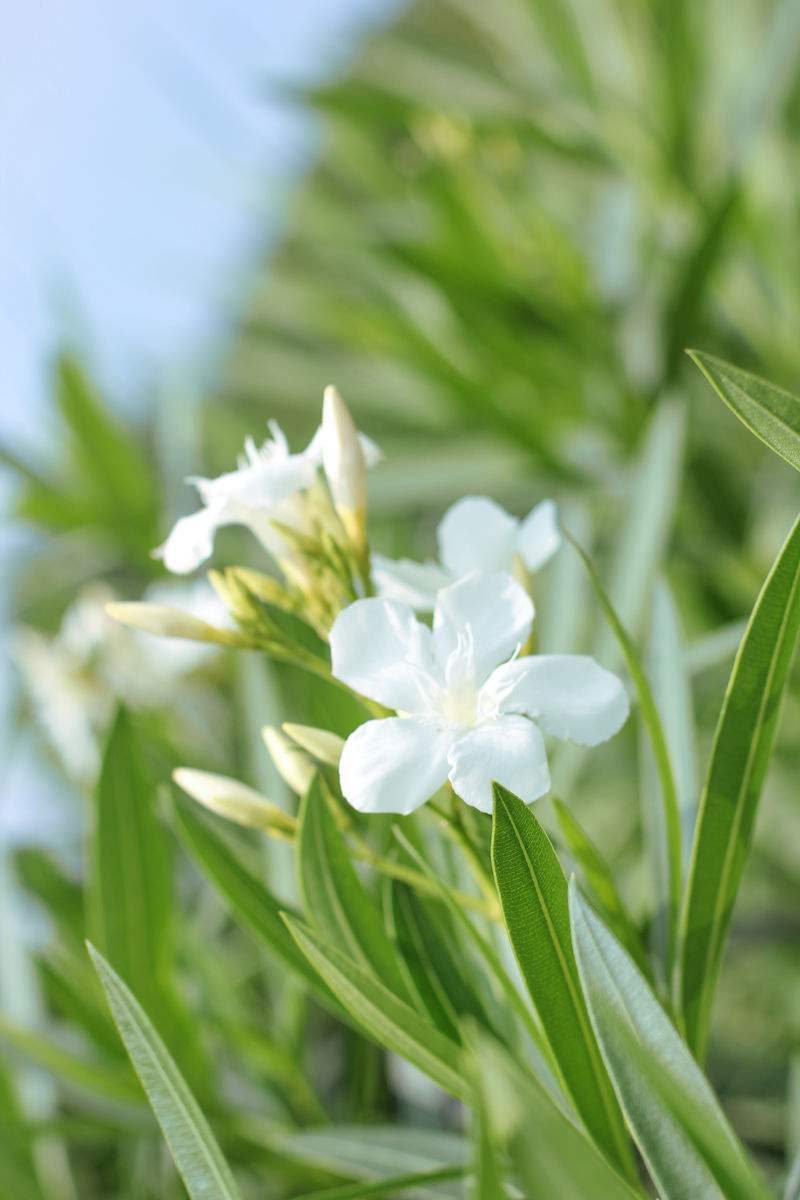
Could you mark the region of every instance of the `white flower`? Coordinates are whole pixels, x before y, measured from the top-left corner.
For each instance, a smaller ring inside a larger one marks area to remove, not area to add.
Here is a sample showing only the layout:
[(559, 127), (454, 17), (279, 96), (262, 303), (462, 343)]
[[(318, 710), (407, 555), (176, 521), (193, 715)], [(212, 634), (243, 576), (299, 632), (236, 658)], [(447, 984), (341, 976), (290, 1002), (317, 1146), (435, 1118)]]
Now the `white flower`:
[(363, 695), (397, 711), (398, 716), (368, 721), (348, 737), (339, 764), (343, 795), (359, 811), (409, 814), (429, 799), (448, 779), (461, 799), (483, 812), (492, 811), (492, 781), (498, 781), (529, 803), (545, 793), (551, 784), (542, 732), (593, 746), (611, 737), (624, 723), (630, 706), (621, 681), (589, 657), (568, 655), (515, 656), (530, 634), (534, 606), (524, 589), (507, 573), (475, 573), (440, 591), (436, 600), (432, 630), (418, 620), (410, 606), (380, 598), (358, 600), (338, 615), (330, 634), (333, 674)]
[(418, 563), (407, 559), (395, 560), (379, 555), (372, 555), (372, 575), (380, 596), (406, 603), (421, 611), (430, 611), (433, 607), (438, 590), (474, 571), (513, 571), (517, 558), (529, 571), (535, 571), (545, 564), (560, 546), (561, 538), (558, 528), (556, 504), (551, 500), (543, 500), (520, 522), (488, 497), (468, 496), (459, 500), (446, 512), (437, 529), (437, 537), (440, 563)]
[[(293, 556), (292, 548), (273, 523), (278, 522), (301, 532), (308, 532), (308, 513), (303, 494), (313, 485), (325, 451), (326, 439), (321, 427), (304, 451), (291, 453), (285, 436), (277, 422), (269, 421), (270, 436), (258, 448), (251, 437), (247, 439), (236, 469), (213, 479), (194, 477), (187, 481), (196, 485), (204, 507), (192, 515), (179, 519), (166, 540), (155, 552), (173, 573), (190, 573), (212, 554), (215, 532), (225, 525), (243, 525), (250, 529), (269, 553), (279, 561), (290, 561)], [(374, 443), (362, 436), (361, 442), (367, 466), (379, 460), (380, 453)]]

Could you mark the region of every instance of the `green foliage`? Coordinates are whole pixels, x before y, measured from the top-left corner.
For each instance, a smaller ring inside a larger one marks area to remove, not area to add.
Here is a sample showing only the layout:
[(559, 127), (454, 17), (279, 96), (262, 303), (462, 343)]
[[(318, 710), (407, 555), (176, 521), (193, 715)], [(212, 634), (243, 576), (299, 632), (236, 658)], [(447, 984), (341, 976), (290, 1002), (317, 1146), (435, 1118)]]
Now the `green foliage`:
[(570, 916), (573, 940), (583, 990), (604, 1060), (638, 1146), (659, 1189), (668, 1197), (723, 1196), (731, 1200), (763, 1200), (767, 1195), (725, 1119), (701, 1071), (629, 955), (586, 904), (573, 881), (570, 890)]
[(795, 468), (800, 470), (800, 398), (756, 376), (713, 356), (696, 351), (689, 351), (690, 355), (717, 393), (741, 421), (749, 429), (778, 455)]
[(682, 949), (680, 979), (682, 1013), (690, 1045), (700, 1057), (705, 1047), (710, 1009), (730, 918), (751, 844), (754, 825), (800, 623), (800, 517), (779, 553), (756, 602), (735, 661), (721, 711), (700, 804), (682, 922)]
[(570, 939), (566, 879), (552, 845), (531, 811), (513, 794), (495, 784), (492, 842), (492, 861), (506, 925), (520, 967), (566, 1087), (587, 1128), (609, 1157), (630, 1171), (631, 1161), (624, 1124), (599, 1054), (581, 992)]
[(125, 983), (98, 951), (90, 945), (90, 952), (120, 1033), (189, 1194), (192, 1200), (241, 1200), (241, 1194), (210, 1127), (176, 1065), (141, 1006)]

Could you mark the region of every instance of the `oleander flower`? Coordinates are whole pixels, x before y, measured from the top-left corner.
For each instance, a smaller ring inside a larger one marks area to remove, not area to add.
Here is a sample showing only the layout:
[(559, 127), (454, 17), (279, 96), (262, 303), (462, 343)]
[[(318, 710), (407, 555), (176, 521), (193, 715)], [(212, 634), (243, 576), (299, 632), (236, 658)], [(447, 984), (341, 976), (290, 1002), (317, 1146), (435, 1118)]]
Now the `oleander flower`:
[(358, 811), (409, 814), (429, 799), (447, 780), (464, 801), (483, 812), (492, 811), (492, 781), (501, 783), (529, 803), (549, 791), (550, 779), (543, 733), (591, 746), (607, 740), (621, 728), (629, 712), (628, 698), (621, 681), (588, 656), (549, 655), (518, 656), (530, 633), (535, 608), (523, 587), (506, 572), (474, 573), (438, 592), (431, 629), (417, 619), (410, 605), (382, 598), (359, 599), (339, 614), (330, 633), (333, 675), (361, 694), (396, 711), (397, 715), (368, 721), (355, 730), (346, 741), (339, 764), (342, 793)]
[[(187, 481), (197, 487), (203, 506), (199, 511), (178, 520), (164, 543), (154, 552), (171, 572), (181, 574), (193, 571), (211, 555), (216, 531), (226, 525), (241, 525), (250, 529), (270, 555), (279, 562), (291, 562), (295, 556), (292, 546), (276, 526), (276, 522), (302, 533), (308, 533), (310, 516), (305, 494), (313, 485), (328, 448), (331, 433), (321, 426), (305, 449), (294, 454), (290, 451), (287, 439), (277, 422), (269, 421), (270, 435), (259, 448), (251, 438), (247, 438), (236, 469), (215, 478), (192, 477)], [(373, 465), (382, 457), (375, 443), (359, 434), (366, 466)]]
[(536, 571), (548, 561), (560, 546), (561, 536), (558, 529), (556, 504), (551, 500), (541, 501), (522, 521), (514, 517), (489, 498), (478, 496), (467, 496), (454, 503), (443, 517), (437, 529), (439, 562), (420, 563), (407, 559), (395, 560), (374, 553), (372, 557), (372, 573), (376, 589), (381, 596), (408, 604), (420, 611), (432, 611), (438, 590), (476, 570), (513, 572), (518, 561), (527, 571)]

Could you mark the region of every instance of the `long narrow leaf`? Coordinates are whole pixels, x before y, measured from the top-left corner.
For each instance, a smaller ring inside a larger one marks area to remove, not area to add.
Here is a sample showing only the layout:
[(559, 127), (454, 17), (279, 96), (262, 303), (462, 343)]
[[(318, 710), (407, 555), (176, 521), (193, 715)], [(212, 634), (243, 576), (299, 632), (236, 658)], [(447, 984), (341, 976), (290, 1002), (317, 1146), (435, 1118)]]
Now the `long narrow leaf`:
[(301, 807), (297, 839), (297, 850), (300, 885), (307, 919), (327, 940), (365, 968), (372, 970), (391, 990), (402, 996), (406, 995), (406, 986), (398, 964), (398, 953), (385, 933), (379, 909), (357, 875), (342, 836), (336, 824), (327, 798), (325, 785), (320, 775), (315, 774)]
[(89, 949), (122, 1039), (153, 1110), (191, 1200), (241, 1200), (241, 1194), (210, 1127), (181, 1074), (139, 1003), (120, 977), (98, 951), (90, 945)]
[(155, 789), (146, 775), (135, 733), (125, 709), (119, 708), (106, 745), (96, 797), (96, 813), (89, 894), (90, 929), (98, 946), (114, 967), (139, 994), (152, 999), (164, 974), (170, 950), (169, 925), (170, 902), (164, 836), (154, 809)]
[(570, 1096), (585, 1125), (609, 1158), (630, 1172), (632, 1163), (622, 1117), (600, 1056), (581, 991), (570, 938), (566, 879), (550, 840), (529, 808), (516, 796), (495, 783), (492, 841), (492, 862), (506, 926), (522, 972)]
[(424, 1021), (417, 1012), (383, 985), (371, 972), (362, 968), (332, 946), (327, 945), (308, 928), (294, 918), (285, 916), (286, 923), (297, 944), (343, 1006), (367, 1033), (386, 1048), (406, 1058), (452, 1095), (463, 1100), (469, 1099), (470, 1090), (461, 1070), (461, 1051), (458, 1043), (445, 1036), (431, 1024)]
[(766, 1200), (767, 1194), (723, 1114), (705, 1078), (634, 962), (587, 904), (573, 880), (570, 889), (570, 914), (573, 940), (583, 990), (602, 1053), (637, 1144), (661, 1193), (670, 1200)]
[(577, 542), (566, 534), (585, 565), (600, 604), (621, 648), (630, 675), (636, 690), (642, 717), (649, 736), (659, 780), (668, 866), (669, 906), (668, 939), (666, 958), (668, 978), (674, 959), (682, 882), (681, 849), (681, 826), (676, 787), (666, 737), (651, 687), (632, 639), (620, 620), (604, 588), (594, 564)]
[(322, 998), (332, 1003), (333, 999), (286, 930), (281, 914), (286, 908), (244, 864), (239, 857), (211, 828), (206, 820), (196, 816), (188, 802), (178, 799), (174, 806), (174, 817), (177, 830), (186, 847), (228, 904), (236, 918), (271, 952), (276, 954)]
[(475, 1070), (487, 1122), (493, 1142), (507, 1148), (516, 1175), (528, 1200), (586, 1200), (590, 1197), (606, 1200), (633, 1200), (643, 1194), (622, 1179), (602, 1155), (597, 1147), (561, 1110), (536, 1080), (532, 1079), (493, 1039), (479, 1033), (474, 1042)]
[(713, 356), (697, 351), (688, 351), (689, 355), (724, 402), (746, 427), (789, 464), (800, 470), (800, 398), (754, 375)]
[(700, 1058), (704, 1051), (712, 1001), (727, 930), (750, 846), (762, 788), (770, 757), (782, 698), (800, 626), (800, 517), (790, 532), (767, 577), (755, 605), (733, 666), (719, 719), (699, 811), (681, 927), (680, 1000), (689, 1044)]

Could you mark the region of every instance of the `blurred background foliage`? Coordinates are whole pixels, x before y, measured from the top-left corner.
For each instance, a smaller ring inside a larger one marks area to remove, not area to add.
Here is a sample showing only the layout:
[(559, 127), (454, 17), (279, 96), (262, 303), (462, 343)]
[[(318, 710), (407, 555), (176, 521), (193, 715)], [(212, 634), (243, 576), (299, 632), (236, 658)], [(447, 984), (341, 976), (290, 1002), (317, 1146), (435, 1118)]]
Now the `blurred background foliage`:
[[(320, 113), (325, 134), (317, 163), (290, 199), (283, 236), (254, 273), (214, 386), (198, 407), (164, 390), (147, 426), (126, 429), (93, 384), (91, 364), (64, 352), (52, 371), (58, 455), (45, 471), (2, 451), (18, 483), (15, 516), (40, 534), (20, 559), (14, 583), (20, 721), (36, 720), (43, 752), (69, 783), (93, 863), (103, 822), (95, 800), (100, 748), (118, 698), (132, 710), (154, 805), (151, 834), (176, 911), (157, 949), (159, 1023), (235, 1163), (247, 1163), (255, 1195), (288, 1195), (370, 1172), (364, 1147), (302, 1140), (299, 1131), (326, 1119), (411, 1121), (458, 1131), (458, 1113), (433, 1087), (325, 1014), (279, 963), (241, 934), (177, 849), (162, 783), (177, 763), (227, 771), (289, 806), (294, 799), (262, 748), (259, 727), (286, 719), (347, 730), (352, 714), (339, 711), (333, 691), (293, 670), (228, 652), (187, 659), (110, 625), (101, 606), (110, 595), (134, 598), (168, 583), (150, 551), (193, 500), (180, 475), (228, 470), (247, 432), (259, 438), (275, 416), (298, 446), (315, 430), (323, 385), (334, 380), (387, 459), (370, 479), (372, 544), (385, 553), (430, 556), (439, 515), (461, 493), (488, 494), (521, 514), (547, 494), (559, 500), (565, 522), (597, 556), (621, 614), (644, 647), (666, 626), (692, 685), (698, 766), (680, 782), (687, 812), (694, 802), (738, 632), (797, 505), (795, 479), (723, 409), (682, 351), (696, 345), (796, 389), (800, 373), (800, 72), (800, 8), (794, 0), (652, 0), (420, 0), (367, 42), (343, 76), (293, 98)], [(171, 1197), (181, 1193), (101, 1003), (80, 943), (91, 923), (93, 872), (81, 866), (80, 836), (56, 853), (24, 847), (10, 864), (30, 908), (50, 916), (18, 937), (0, 924), (7, 1013), (0, 1028), (0, 1197)], [(791, 1066), (800, 1037), (796, 767), (800, 690), (792, 690), (717, 1004), (709, 1071), (736, 1126), (770, 1171), (779, 1170), (785, 1137), (800, 1139), (800, 1091)], [(649, 822), (653, 773), (632, 727), (583, 774), (579, 755), (562, 754), (555, 779), (613, 865), (636, 919), (647, 925), (658, 850)], [(536, 583), (541, 645), (551, 650), (593, 647), (610, 666), (615, 656), (573, 555), (566, 548)], [(680, 679), (657, 654), (651, 665), (673, 739), (695, 737), (680, 708)], [(289, 898), (295, 886), (287, 854), (241, 845)], [(247, 536), (225, 530), (215, 560), (264, 566)], [(403, 1161), (402, 1130), (395, 1130), (385, 1160)], [(188, 1009), (199, 1021), (199, 1036), (182, 1034)]]

